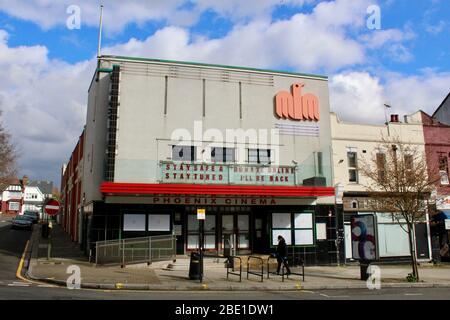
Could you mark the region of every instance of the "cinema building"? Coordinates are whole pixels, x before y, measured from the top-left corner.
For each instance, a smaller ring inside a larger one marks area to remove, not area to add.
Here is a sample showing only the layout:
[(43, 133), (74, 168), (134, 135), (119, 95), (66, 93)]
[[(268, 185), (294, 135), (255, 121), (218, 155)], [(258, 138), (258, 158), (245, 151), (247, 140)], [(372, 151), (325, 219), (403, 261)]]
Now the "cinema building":
[(206, 249), (212, 255), (222, 255), (225, 241), (233, 234), (238, 254), (273, 252), (277, 235), (284, 235), (291, 249), (301, 255), (308, 264), (334, 264), (340, 255), (335, 243), (340, 213), (335, 209), (332, 181), (328, 80), (322, 76), (237, 67), (114, 56), (101, 56), (89, 90), (87, 116), (83, 139), (83, 153), (80, 218), (76, 224), (80, 226), (78, 242), (88, 251), (95, 241), (176, 233), (178, 254), (185, 254), (198, 248), (199, 228), (196, 209), (206, 209), (205, 234)]

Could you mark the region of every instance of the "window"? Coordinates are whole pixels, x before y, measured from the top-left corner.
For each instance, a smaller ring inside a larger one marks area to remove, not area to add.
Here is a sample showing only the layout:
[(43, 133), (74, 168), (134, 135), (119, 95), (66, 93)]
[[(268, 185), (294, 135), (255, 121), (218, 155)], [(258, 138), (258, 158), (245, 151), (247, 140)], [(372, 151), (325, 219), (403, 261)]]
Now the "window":
[(314, 219), (312, 213), (303, 213), (294, 213), (294, 225), (295, 229), (294, 231), (295, 241), (295, 245), (314, 245), (314, 234), (313, 229), (314, 225), (313, 221)]
[(378, 178), (380, 182), (384, 182), (386, 178), (386, 155), (383, 153), (377, 153), (376, 158), (377, 167), (378, 171)]
[(440, 153), (439, 156), (439, 172), (441, 179), (441, 181), (440, 179), (442, 185), (449, 185), (449, 182), (448, 159), (445, 153)]
[(405, 170), (406, 169), (408, 171), (412, 171), (413, 169), (413, 155), (404, 155)]
[(9, 202), (9, 210), (12, 211), (18, 211), (20, 208), (20, 203), (18, 202)]
[(193, 146), (179, 146), (173, 145), (172, 148), (172, 160), (175, 161), (195, 161), (196, 159), (196, 148)]
[(145, 223), (146, 219), (146, 215), (142, 214), (124, 214), (123, 217), (123, 231), (145, 231), (146, 227)]
[(171, 230), (170, 215), (171, 214), (149, 214), (148, 217), (148, 231), (169, 231)]
[(319, 176), (322, 176), (323, 174), (323, 156), (322, 152), (317, 152), (317, 172)]
[(405, 156), (404, 154), (405, 177), (406, 182), (409, 183), (414, 183), (413, 168), (414, 160), (413, 155), (406, 154)]
[(270, 157), (271, 159), (271, 150), (269, 149), (248, 149), (248, 161), (249, 163), (258, 164), (270, 164), (271, 162)]
[(349, 173), (349, 182), (353, 182), (356, 183), (358, 182), (358, 178), (357, 159), (357, 153), (352, 151), (353, 152), (347, 152), (348, 163)]
[(235, 149), (233, 148), (211, 147), (211, 161), (214, 162), (221, 162), (225, 163), (230, 162), (235, 162)]
[(314, 245), (314, 214), (311, 212), (304, 212), (300, 213), (272, 213), (272, 246), (276, 246), (278, 242), (277, 238), (280, 234), (285, 239), (287, 245), (304, 246), (309, 246)]

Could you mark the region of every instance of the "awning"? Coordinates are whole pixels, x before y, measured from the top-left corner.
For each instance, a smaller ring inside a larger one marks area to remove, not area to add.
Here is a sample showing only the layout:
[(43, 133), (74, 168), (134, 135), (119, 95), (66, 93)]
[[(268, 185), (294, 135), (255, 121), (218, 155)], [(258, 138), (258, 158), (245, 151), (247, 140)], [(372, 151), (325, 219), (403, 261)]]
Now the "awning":
[(196, 195), (251, 196), (282, 197), (310, 197), (335, 196), (334, 187), (307, 187), (299, 186), (295, 187), (287, 186), (257, 186), (235, 185), (216, 185), (182, 184), (150, 184), (128, 183), (114, 183), (106, 182), (101, 184), (100, 191), (105, 195)]

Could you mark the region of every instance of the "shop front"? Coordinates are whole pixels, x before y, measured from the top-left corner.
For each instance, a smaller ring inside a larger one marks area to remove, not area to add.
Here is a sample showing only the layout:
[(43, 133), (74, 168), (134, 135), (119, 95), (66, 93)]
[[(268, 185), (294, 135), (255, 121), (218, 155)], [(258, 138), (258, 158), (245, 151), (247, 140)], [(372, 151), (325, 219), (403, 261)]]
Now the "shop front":
[[(199, 194), (199, 185), (186, 185), (181, 189), (177, 184), (177, 195), (159, 193), (175, 190), (173, 185), (144, 185), (105, 183), (101, 187), (106, 202), (96, 209), (97, 215), (101, 212), (106, 212), (110, 219), (107, 233), (114, 229), (118, 232), (117, 237), (122, 238), (138, 237), (174, 233), (177, 237), (177, 254), (185, 254), (198, 249), (199, 237), (199, 222), (197, 218), (197, 209), (205, 209), (204, 237), (205, 249), (209, 256), (222, 256), (232, 253), (239, 255), (254, 254), (267, 254), (273, 252), (277, 243), (276, 239), (280, 234), (285, 238), (291, 251), (303, 254), (304, 259), (311, 264), (330, 264), (330, 259), (335, 261), (335, 253), (329, 245), (334, 242), (336, 236), (334, 227), (336, 222), (333, 205), (317, 205), (317, 198), (334, 194), (334, 189), (326, 187), (248, 187), (242, 186), (238, 187), (203, 185), (202, 189), (205, 194)], [(112, 222), (111, 216), (117, 216), (116, 222)], [(231, 247), (231, 252), (226, 250)]]
[[(387, 262), (401, 262), (410, 260), (410, 245), (407, 231), (406, 221), (399, 220), (390, 212), (373, 212), (369, 205), (370, 197), (367, 193), (361, 192), (346, 192), (343, 199), (345, 226), (346, 252), (346, 260), (351, 261), (352, 256), (350, 219), (352, 215), (359, 214), (366, 214), (370, 213), (375, 215), (377, 219), (377, 227), (378, 233), (377, 235), (380, 259)], [(416, 222), (415, 229), (416, 253), (418, 261), (429, 261), (431, 258), (431, 245), (430, 230), (427, 215), (423, 215), (422, 221)]]
[(432, 219), (431, 228), (433, 236), (434, 247), (439, 252), (434, 253), (434, 257), (437, 261), (446, 262), (450, 262), (450, 196), (439, 196), (436, 201), (436, 213)]

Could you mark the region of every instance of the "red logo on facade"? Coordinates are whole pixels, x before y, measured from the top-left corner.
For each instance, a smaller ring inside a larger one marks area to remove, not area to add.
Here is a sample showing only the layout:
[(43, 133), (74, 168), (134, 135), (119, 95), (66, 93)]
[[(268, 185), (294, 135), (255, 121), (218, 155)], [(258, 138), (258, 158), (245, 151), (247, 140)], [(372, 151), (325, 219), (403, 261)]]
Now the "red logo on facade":
[(277, 94), (275, 99), (276, 115), (282, 119), (305, 120), (319, 121), (319, 101), (318, 97), (312, 94), (308, 94), (302, 95), (302, 89), (305, 85), (301, 83), (292, 84), (292, 93), (285, 91), (281, 91)]

